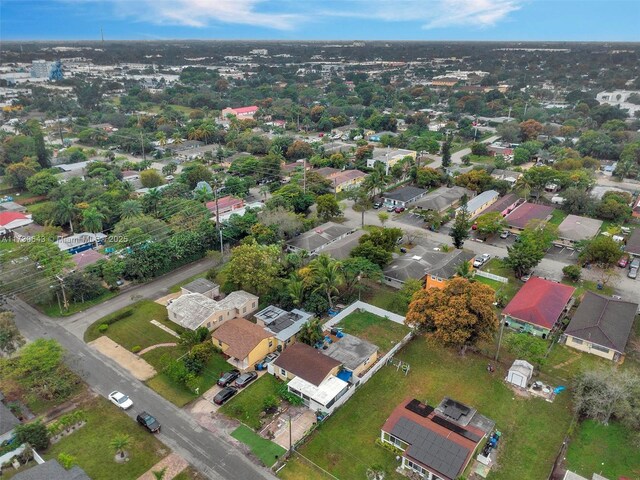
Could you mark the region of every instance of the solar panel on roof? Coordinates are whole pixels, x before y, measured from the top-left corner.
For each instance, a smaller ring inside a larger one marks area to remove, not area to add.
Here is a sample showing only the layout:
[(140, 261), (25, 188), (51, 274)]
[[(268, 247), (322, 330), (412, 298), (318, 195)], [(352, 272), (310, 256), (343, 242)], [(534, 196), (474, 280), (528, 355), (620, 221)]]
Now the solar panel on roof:
[(434, 411), (434, 408), (422, 403), (416, 399), (412, 399), (405, 407), (406, 409), (421, 416), (427, 418), (430, 413)]
[(481, 438), (481, 437), (441, 417), (435, 415), (431, 420), (435, 423), (474, 442), (478, 442)]

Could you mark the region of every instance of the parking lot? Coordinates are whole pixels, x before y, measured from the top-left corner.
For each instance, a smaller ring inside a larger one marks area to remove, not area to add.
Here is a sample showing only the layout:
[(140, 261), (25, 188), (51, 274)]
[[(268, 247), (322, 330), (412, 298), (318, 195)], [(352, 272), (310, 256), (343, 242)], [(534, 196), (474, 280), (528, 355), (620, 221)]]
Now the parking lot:
[(574, 248), (570, 247), (566, 247), (558, 245), (553, 245), (547, 252), (545, 257), (550, 259), (562, 262), (570, 263), (575, 262), (578, 256), (578, 252)]
[(416, 228), (425, 228), (425, 223), (423, 218), (409, 211), (406, 211), (400, 214), (390, 214), (393, 220), (407, 225)]

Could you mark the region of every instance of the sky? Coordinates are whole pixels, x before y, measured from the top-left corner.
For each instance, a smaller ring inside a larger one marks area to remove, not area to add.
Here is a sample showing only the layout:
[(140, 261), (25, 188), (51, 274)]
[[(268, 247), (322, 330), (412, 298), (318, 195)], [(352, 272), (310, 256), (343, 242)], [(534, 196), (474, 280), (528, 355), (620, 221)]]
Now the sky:
[(218, 39), (295, 40), (436, 40), (485, 41), (489, 40), (560, 41), (640, 41), (640, 0), (0, 0), (0, 40), (100, 40), (102, 28), (106, 40)]

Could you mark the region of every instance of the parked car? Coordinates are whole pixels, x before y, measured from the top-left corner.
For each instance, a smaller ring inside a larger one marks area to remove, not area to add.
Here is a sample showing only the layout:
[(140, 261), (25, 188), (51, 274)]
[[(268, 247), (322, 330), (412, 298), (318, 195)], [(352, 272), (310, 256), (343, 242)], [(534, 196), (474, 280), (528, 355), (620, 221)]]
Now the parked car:
[(628, 277), (632, 279), (636, 279), (638, 275), (638, 268), (632, 268), (629, 270)]
[(144, 427), (151, 433), (159, 433), (161, 429), (161, 426), (155, 417), (144, 411), (137, 415), (136, 419), (138, 423)]
[(274, 361), (279, 355), (277, 352), (272, 352), (267, 355), (262, 361), (256, 363), (255, 366), (255, 370), (262, 370), (266, 369), (268, 364)]
[(387, 212), (394, 212), (396, 207), (394, 206), (391, 206), (387, 207)]
[(483, 254), (479, 257), (476, 257), (473, 263), (473, 266), (477, 268), (480, 267), (486, 263), (491, 257), (489, 254)]
[(510, 236), (510, 232), (508, 231), (503, 231), (502, 233), (501, 231), (500, 238), (502, 239), (506, 239)]
[(625, 255), (619, 260), (618, 265), (619, 267), (624, 268), (629, 264), (629, 257), (626, 255)]
[(395, 209), (395, 213), (401, 213), (405, 211), (405, 207), (396, 207)]
[(376, 209), (380, 209), (383, 205), (383, 203), (379, 201), (373, 204), (373, 208)]
[(225, 387), (232, 383), (235, 380), (240, 376), (240, 371), (236, 369), (234, 369), (224, 373), (219, 379), (216, 384), (221, 387)]
[(224, 388), (214, 396), (213, 402), (218, 405), (222, 405), (237, 393), (239, 391), (234, 387), (229, 386)]
[(109, 400), (113, 403), (118, 407), (124, 410), (126, 410), (132, 406), (133, 404), (132, 400), (129, 397), (118, 391), (112, 391), (108, 396)]
[(530, 279), (534, 272), (532, 271), (527, 273), (521, 277), (521, 281), (526, 282)]
[(640, 258), (634, 258), (629, 265), (629, 269), (640, 269)]
[(236, 379), (235, 386), (239, 388), (242, 388), (246, 386), (253, 381), (258, 378), (258, 374), (254, 371), (250, 371), (241, 375)]

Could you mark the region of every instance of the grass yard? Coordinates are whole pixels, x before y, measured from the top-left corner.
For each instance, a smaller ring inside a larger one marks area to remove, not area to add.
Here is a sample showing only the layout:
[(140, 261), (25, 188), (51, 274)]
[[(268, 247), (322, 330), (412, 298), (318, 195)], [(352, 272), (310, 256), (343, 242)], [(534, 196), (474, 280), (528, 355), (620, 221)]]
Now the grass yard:
[(503, 295), (508, 303), (515, 295), (521, 286), (517, 284), (517, 280), (511, 280), (511, 278), (507, 284), (500, 282), (487, 278), (476, 275), (475, 277), (475, 281), (488, 285), (496, 291), (496, 295)]
[(268, 440), (261, 437), (245, 426), (240, 426), (230, 434), (235, 438), (249, 447), (254, 455), (260, 459), (260, 460), (265, 466), (270, 467), (275, 464), (279, 457), (283, 455), (286, 451), (284, 448)]
[(382, 284), (367, 283), (367, 290), (362, 293), (362, 301), (364, 301), (380, 308), (402, 315), (406, 315), (406, 309), (400, 308), (397, 304), (396, 298), (398, 290)]
[(593, 281), (585, 280), (581, 280), (577, 282), (573, 282), (569, 280), (563, 276), (562, 283), (575, 287), (576, 289), (573, 296), (576, 298), (581, 298), (585, 291), (589, 291), (603, 295), (608, 296), (612, 295), (614, 292), (614, 288), (609, 285), (604, 286), (600, 291), (597, 287), (597, 282)]
[(624, 478), (640, 478), (640, 451), (632, 444), (632, 430), (618, 423), (611, 423), (606, 426), (592, 420), (586, 420), (579, 425), (570, 443), (566, 456), (566, 462), (569, 469), (589, 478), (595, 472), (611, 479)]
[[(472, 406), (496, 422), (496, 428), (503, 433), (497, 461), (498, 467), (488, 475), (490, 480), (537, 480), (547, 477), (568, 428), (572, 415), (569, 395), (559, 395), (552, 404), (536, 398), (526, 399), (516, 397), (503, 381), (506, 372), (501, 365), (493, 376), (486, 372), (487, 358), (468, 354), (464, 358), (452, 350), (444, 349), (420, 337), (402, 349), (395, 357), (410, 364), (410, 373), (405, 376), (392, 367), (383, 367), (370, 381), (360, 388), (352, 398), (313, 433), (310, 441), (300, 449), (300, 453), (341, 479), (366, 478), (367, 467), (378, 465), (386, 469), (386, 480), (399, 480), (404, 478), (395, 472), (396, 461), (392, 453), (374, 444), (381, 427), (393, 409), (405, 398), (414, 397), (435, 406), (446, 395)], [(290, 480), (306, 479), (309, 468), (302, 468), (297, 459), (279, 473), (281, 477)]]
[(10, 240), (0, 239), (0, 253), (5, 253), (9, 252), (15, 248), (17, 246), (16, 243)]
[(409, 333), (410, 329), (404, 325), (399, 324), (373, 314), (369, 312), (361, 312), (355, 311), (342, 320), (337, 326), (342, 327), (344, 332), (361, 338), (375, 344), (384, 352), (388, 351), (405, 337)]
[[(118, 311), (99, 320), (90, 326), (85, 333), (85, 341), (88, 342), (105, 335), (117, 343), (130, 350), (137, 345), (143, 348), (160, 343), (177, 342), (177, 338), (149, 322), (154, 319), (162, 323), (178, 333), (182, 331), (181, 327), (168, 320), (166, 307), (149, 300), (144, 300)], [(125, 310), (132, 310), (133, 314), (125, 317), (112, 323), (104, 334), (98, 331), (99, 326), (121, 316)]]
[(177, 345), (173, 347), (160, 347), (149, 351), (143, 354), (142, 358), (154, 367), (158, 372), (164, 368), (164, 360), (167, 359), (174, 360), (185, 354), (188, 349), (180, 345)]
[[(78, 465), (94, 480), (116, 480), (137, 478), (170, 452), (167, 448), (123, 412), (103, 398), (96, 398), (80, 407), (87, 413), (87, 424), (80, 429), (48, 448), (44, 455), (45, 459), (55, 459), (61, 453), (73, 455), (77, 460)], [(115, 451), (108, 446), (112, 439), (118, 434), (125, 434), (130, 436), (130, 445), (127, 449), (131, 460), (123, 464), (118, 464), (114, 461)]]
[(61, 312), (60, 307), (56, 300), (48, 304), (42, 304), (38, 305), (39, 309), (43, 311), (47, 316), (56, 318), (69, 316), (88, 309), (118, 295), (119, 291), (112, 291), (105, 289), (104, 293), (95, 299), (89, 300), (83, 303), (70, 303), (68, 310)]
[(183, 385), (175, 382), (164, 373), (160, 373), (147, 381), (146, 384), (159, 394), (177, 406), (182, 407), (194, 400), (200, 396), (215, 384), (220, 377), (220, 373), (228, 370), (232, 368), (230, 364), (219, 354), (214, 354), (205, 367), (204, 371), (199, 377), (199, 395), (193, 392)]
[(558, 209), (553, 209), (551, 218), (548, 222), (550, 225), (559, 226), (562, 222), (568, 215), (567, 213), (563, 211)]
[(278, 386), (282, 383), (272, 375), (265, 374), (243, 389), (227, 403), (219, 409), (219, 412), (231, 417), (235, 418), (257, 431), (261, 426), (261, 421), (260, 414), (264, 409), (264, 402), (265, 398), (272, 396), (277, 398), (277, 402), (281, 402), (277, 394)]

